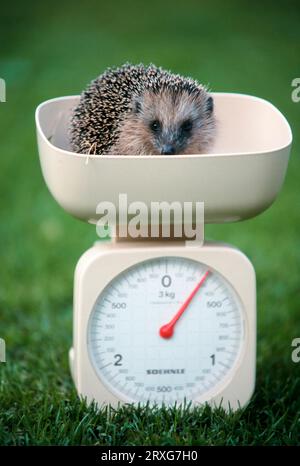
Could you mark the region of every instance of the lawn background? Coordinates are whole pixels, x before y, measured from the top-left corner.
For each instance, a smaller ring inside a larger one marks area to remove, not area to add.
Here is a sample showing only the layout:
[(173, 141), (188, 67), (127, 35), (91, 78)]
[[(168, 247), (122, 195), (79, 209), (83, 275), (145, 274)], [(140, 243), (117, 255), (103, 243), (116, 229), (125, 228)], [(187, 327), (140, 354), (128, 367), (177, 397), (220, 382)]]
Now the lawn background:
[[(74, 2), (62, 0), (37, 2), (4, 2), (0, 8), (0, 75), (7, 83), (7, 103), (0, 103), (0, 335), (7, 343), (7, 363), (0, 366), (0, 444), (137, 444), (176, 445), (296, 444), (299, 437), (300, 383), (300, 366), (291, 362), (291, 340), (300, 335), (299, 290), (300, 251), (299, 232), (299, 147), (300, 105), (291, 101), (291, 81), (300, 75), (300, 2), (284, 1), (164, 1)], [(96, 238), (95, 229), (68, 216), (55, 202), (47, 190), (40, 171), (35, 137), (34, 110), (41, 101), (58, 96), (78, 94), (88, 82), (110, 65), (118, 65), (128, 60), (132, 62), (155, 63), (176, 72), (192, 76), (209, 85), (213, 91), (231, 91), (253, 94), (270, 100), (287, 116), (294, 134), (294, 143), (285, 185), (276, 203), (258, 218), (236, 224), (207, 226), (206, 236), (232, 243), (243, 250), (256, 266), (258, 285), (258, 348), (256, 393), (246, 410), (228, 416), (220, 411), (212, 413), (209, 409), (190, 411), (121, 408), (108, 418), (105, 410), (98, 412), (78, 401), (70, 378), (67, 357), (72, 331), (72, 290), (73, 270), (78, 259)]]

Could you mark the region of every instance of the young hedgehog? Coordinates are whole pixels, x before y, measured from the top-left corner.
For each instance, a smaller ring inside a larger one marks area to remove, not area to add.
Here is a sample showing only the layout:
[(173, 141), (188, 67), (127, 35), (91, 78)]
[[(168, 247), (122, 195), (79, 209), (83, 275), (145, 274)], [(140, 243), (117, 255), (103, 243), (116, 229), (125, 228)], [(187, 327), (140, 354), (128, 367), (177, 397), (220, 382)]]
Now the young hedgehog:
[(215, 131), (215, 121), (213, 109), (213, 99), (208, 93), (205, 87), (194, 80), (170, 73), (153, 65), (146, 66), (126, 64), (116, 69), (109, 69), (93, 81), (82, 94), (79, 103), (73, 112), (70, 124), (70, 140), (72, 149), (77, 153), (107, 155), (158, 155), (197, 154), (207, 152), (214, 141)]

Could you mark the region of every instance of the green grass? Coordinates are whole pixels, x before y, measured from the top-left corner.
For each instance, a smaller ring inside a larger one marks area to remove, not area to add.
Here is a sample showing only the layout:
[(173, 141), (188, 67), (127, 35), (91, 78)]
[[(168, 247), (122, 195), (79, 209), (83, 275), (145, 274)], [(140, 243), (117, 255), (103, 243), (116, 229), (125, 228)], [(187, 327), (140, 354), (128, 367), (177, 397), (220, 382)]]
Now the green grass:
[[(300, 432), (300, 366), (291, 362), (291, 340), (300, 336), (299, 273), (300, 256), (299, 229), (299, 148), (300, 105), (290, 99), (292, 78), (299, 77), (300, 9), (296, 2), (232, 2), (160, 1), (85, 2), (81, 5), (63, 0), (59, 2), (7, 2), (0, 7), (0, 76), (7, 81), (7, 103), (0, 103), (0, 245), (1, 257), (0, 280), (0, 335), (7, 343), (7, 363), (0, 366), (0, 444), (79, 444), (234, 445), (257, 444), (297, 444)], [(94, 228), (74, 220), (61, 210), (46, 189), (40, 171), (35, 138), (34, 109), (42, 101), (55, 96), (78, 94), (86, 83), (110, 65), (120, 64), (128, 60), (134, 62), (152, 62), (199, 79), (216, 91), (234, 91), (254, 94), (270, 100), (285, 113), (294, 131), (293, 152), (284, 188), (274, 206), (258, 218), (237, 224), (208, 226), (208, 237), (233, 243), (247, 254), (256, 266), (258, 284), (258, 348), (256, 392), (249, 407), (230, 416), (219, 410), (160, 410), (123, 408), (110, 414), (87, 407), (77, 399), (70, 377), (67, 360), (72, 330), (72, 288), (73, 270), (80, 255), (96, 237)]]

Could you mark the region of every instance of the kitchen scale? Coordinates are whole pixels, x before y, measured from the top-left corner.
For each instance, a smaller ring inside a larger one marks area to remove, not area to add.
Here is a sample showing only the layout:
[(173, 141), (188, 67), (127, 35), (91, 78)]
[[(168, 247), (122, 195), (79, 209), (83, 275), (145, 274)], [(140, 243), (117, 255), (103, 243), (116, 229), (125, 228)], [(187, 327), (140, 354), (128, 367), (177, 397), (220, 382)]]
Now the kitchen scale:
[[(208, 404), (234, 410), (249, 403), (255, 384), (256, 342), (256, 289), (254, 268), (245, 255), (233, 246), (211, 242), (188, 244), (183, 239), (130, 240), (118, 238), (109, 242), (99, 241), (80, 257), (75, 271), (73, 347), (70, 351), (71, 372), (79, 395), (98, 404), (141, 403), (174, 405), (189, 402), (193, 404)], [(74, 154), (68, 144), (68, 123), (71, 111), (78, 101), (78, 96), (64, 97), (46, 101), (37, 108), (36, 119), (40, 160), (44, 179), (52, 195), (65, 210), (75, 217), (93, 224), (100, 219), (95, 210), (100, 201), (110, 201), (117, 207), (119, 193), (127, 193), (128, 202), (141, 201), (148, 206), (154, 201), (205, 202), (205, 223), (233, 222), (256, 216), (271, 205), (282, 187), (287, 167), (292, 139), (291, 129), (283, 115), (270, 103), (262, 99), (240, 94), (214, 93), (215, 110), (218, 127), (217, 141), (211, 154), (174, 156), (105, 156)]]

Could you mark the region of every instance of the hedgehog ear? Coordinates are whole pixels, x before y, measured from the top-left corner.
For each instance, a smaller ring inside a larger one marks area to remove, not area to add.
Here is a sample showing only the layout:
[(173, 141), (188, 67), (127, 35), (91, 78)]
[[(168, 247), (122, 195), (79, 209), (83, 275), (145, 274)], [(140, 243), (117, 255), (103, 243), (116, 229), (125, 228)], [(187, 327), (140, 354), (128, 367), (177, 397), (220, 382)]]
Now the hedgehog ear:
[(137, 114), (141, 112), (142, 107), (141, 106), (141, 102), (138, 98), (137, 96), (133, 101), (133, 112)]
[(212, 113), (213, 111), (214, 105), (213, 98), (210, 96), (209, 96), (206, 103), (206, 110), (208, 113)]

